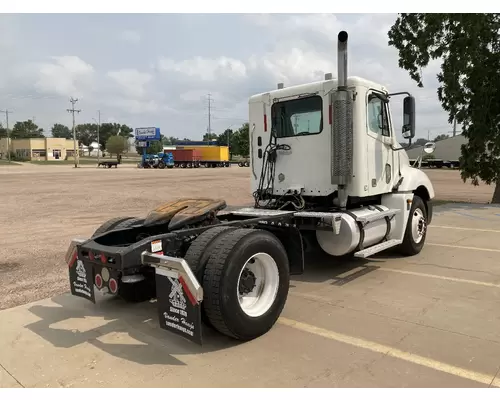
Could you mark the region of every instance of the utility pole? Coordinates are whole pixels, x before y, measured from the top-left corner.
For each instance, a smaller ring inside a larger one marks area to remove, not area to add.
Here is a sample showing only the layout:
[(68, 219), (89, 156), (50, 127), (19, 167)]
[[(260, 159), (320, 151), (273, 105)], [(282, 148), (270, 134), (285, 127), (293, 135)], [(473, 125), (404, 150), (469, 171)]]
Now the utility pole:
[(79, 100), (72, 97), (71, 96), (70, 100), (72, 107), (71, 109), (67, 109), (68, 112), (72, 113), (73, 127), (73, 132), (74, 148), (74, 152), (75, 168), (78, 168), (79, 160), (79, 155), (77, 149), (76, 139), (75, 120), (75, 112), (81, 112), (81, 110), (75, 110), (75, 103)]
[(453, 137), (455, 137), (456, 136), (457, 124), (456, 118), (454, 118), (453, 131)]
[(7, 148), (8, 158), (9, 164), (11, 161), (11, 142), (9, 130), (9, 114), (13, 112), (11, 110), (10, 112), (7, 108), (6, 110), (0, 110), (0, 112), (4, 112), (6, 116), (6, 121), (7, 141)]
[(208, 94), (208, 134), (210, 138), (211, 130), (211, 102), (214, 100), (211, 98), (211, 94)]
[(97, 135), (98, 153), (98, 162), (99, 164), (100, 156), (100, 143), (99, 139), (100, 133), (100, 110), (98, 110), (98, 120)]

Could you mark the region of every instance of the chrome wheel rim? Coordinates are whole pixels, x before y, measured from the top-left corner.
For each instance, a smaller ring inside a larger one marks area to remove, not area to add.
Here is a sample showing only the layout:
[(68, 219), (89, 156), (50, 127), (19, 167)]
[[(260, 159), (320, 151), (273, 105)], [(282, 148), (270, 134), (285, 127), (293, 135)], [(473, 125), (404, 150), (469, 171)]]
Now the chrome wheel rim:
[(422, 210), (418, 208), (414, 210), (412, 217), (412, 237), (414, 242), (418, 244), (422, 241), (426, 231), (426, 221)]
[(236, 290), (240, 307), (245, 314), (250, 317), (258, 317), (266, 313), (272, 306), (276, 298), (279, 286), (279, 274), (278, 267), (274, 259), (268, 253), (257, 253), (247, 260), (241, 270), (238, 279)]

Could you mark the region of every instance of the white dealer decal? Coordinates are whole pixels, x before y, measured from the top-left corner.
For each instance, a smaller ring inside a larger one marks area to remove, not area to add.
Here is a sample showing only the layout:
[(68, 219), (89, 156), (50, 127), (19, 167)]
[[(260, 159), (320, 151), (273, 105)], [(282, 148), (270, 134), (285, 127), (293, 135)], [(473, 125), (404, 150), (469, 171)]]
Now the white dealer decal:
[(186, 306), (186, 301), (181, 283), (176, 279), (171, 279), (173, 278), (168, 277), (169, 280), (172, 285), (172, 287), (171, 292), (169, 296), (171, 305), (179, 309), (184, 310), (186, 309), (187, 305)]
[(77, 260), (76, 272), (80, 278), (86, 278), (86, 273), (83, 262), (81, 260)]

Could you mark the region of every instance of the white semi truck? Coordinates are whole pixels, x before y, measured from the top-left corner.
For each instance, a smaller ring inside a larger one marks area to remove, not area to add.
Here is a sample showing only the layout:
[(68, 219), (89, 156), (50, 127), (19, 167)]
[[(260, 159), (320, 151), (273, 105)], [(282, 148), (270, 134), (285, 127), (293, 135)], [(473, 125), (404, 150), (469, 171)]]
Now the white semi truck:
[(403, 95), (403, 137), (411, 141), (415, 134), (415, 100), (409, 93), (389, 93), (383, 85), (360, 78), (347, 76), (347, 33), (343, 31), (338, 34), (338, 79), (333, 79), (328, 73), (325, 80), (286, 88), (280, 83), (277, 89), (251, 97), (249, 103), (251, 188), (255, 201), (253, 206), (227, 211), (225, 201), (216, 199), (181, 199), (163, 204), (143, 218), (121, 217), (106, 222), (88, 239), (74, 239), (66, 253), (72, 295), (96, 301), (96, 291), (118, 295), (131, 302), (157, 298), (160, 327), (201, 344), (203, 327), (208, 325), (225, 335), (241, 340), (250, 340), (266, 333), (277, 321), (287, 300), (290, 276), (304, 272), (304, 253), (311, 244), (334, 256), (349, 255), (364, 258), (390, 248), (398, 250), (402, 255), (411, 256), (420, 252), (424, 246), (427, 227), (432, 218), (433, 186), (424, 172), (411, 166), (405, 151), (396, 138), (390, 104), (396, 96)]

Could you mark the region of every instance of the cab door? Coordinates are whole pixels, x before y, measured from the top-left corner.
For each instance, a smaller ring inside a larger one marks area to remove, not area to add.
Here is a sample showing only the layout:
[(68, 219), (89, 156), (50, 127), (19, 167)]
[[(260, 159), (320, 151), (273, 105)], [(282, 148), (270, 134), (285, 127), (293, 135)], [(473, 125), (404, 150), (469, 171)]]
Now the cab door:
[(367, 148), (368, 172), (369, 182), (367, 182), (370, 195), (375, 195), (390, 192), (394, 184), (395, 174), (394, 151), (392, 150), (393, 136), (392, 124), (389, 118), (389, 113), (388, 100), (384, 93), (373, 90), (369, 90), (367, 94), (366, 104), (367, 104), (366, 116), (367, 120)]

